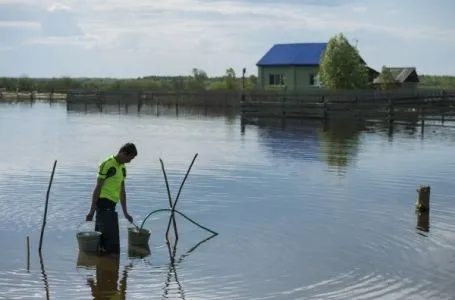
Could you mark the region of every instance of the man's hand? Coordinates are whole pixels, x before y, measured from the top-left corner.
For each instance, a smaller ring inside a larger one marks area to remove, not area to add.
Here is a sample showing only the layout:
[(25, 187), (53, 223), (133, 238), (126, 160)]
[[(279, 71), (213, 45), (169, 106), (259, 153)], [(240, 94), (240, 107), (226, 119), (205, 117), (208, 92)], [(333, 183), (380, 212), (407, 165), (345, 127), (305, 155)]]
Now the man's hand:
[(132, 216), (127, 213), (124, 214), (124, 215), (127, 220), (131, 223), (133, 223), (133, 219)]

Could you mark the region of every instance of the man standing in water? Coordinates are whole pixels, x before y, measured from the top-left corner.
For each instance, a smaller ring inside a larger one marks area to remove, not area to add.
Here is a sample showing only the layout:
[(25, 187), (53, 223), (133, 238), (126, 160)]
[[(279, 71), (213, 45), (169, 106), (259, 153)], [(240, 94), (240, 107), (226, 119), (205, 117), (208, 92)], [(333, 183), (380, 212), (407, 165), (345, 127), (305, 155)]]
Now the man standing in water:
[(96, 213), (95, 230), (101, 232), (101, 251), (111, 253), (119, 253), (120, 249), (118, 220), (118, 216), (116, 210), (116, 204), (120, 201), (125, 218), (132, 223), (134, 219), (127, 213), (125, 185), (124, 181), (127, 175), (125, 165), (133, 160), (137, 155), (137, 149), (133, 143), (126, 143), (120, 149), (117, 154), (109, 157), (100, 164), (97, 176), (97, 182), (92, 195), (92, 199), (90, 211), (86, 216), (86, 221), (92, 221), (95, 211)]

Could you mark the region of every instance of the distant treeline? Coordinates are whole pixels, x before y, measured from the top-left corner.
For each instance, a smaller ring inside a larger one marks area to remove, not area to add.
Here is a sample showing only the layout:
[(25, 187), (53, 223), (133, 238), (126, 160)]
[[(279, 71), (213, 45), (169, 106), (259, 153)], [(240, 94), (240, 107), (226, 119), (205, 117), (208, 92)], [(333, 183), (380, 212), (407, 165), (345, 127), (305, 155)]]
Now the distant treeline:
[(419, 87), (424, 88), (433, 88), (440, 89), (455, 90), (455, 76), (441, 75), (421, 75), (419, 76), (420, 84), (419, 82)]
[[(257, 77), (254, 75), (247, 76), (242, 81), (242, 75), (238, 76), (232, 68), (228, 68), (224, 77), (208, 77), (205, 71), (198, 69), (193, 69), (192, 75), (182, 76), (149, 76), (138, 78), (127, 79), (111, 78), (73, 78), (69, 77), (49, 78), (31, 78), (27, 76), (15, 77), (0, 77), (0, 90), (13, 91), (36, 91), (40, 92), (65, 91), (71, 89), (121, 90), (158, 91), (184, 91), (221, 90), (241, 90), (243, 85), (247, 91), (257, 88)], [(455, 76), (420, 75), (420, 88), (429, 88), (455, 90)]]
[(149, 76), (137, 78), (74, 78), (70, 77), (48, 78), (31, 78), (27, 76), (22, 76), (18, 78), (6, 77), (0, 77), (0, 88), (10, 91), (19, 89), (19, 91), (36, 91), (41, 92), (64, 91), (71, 89), (119, 90), (161, 91), (180, 91), (184, 90), (189, 91), (216, 90), (241, 90), (243, 86), (248, 90), (255, 88), (257, 81), (257, 77), (253, 75), (245, 77), (243, 81), (241, 76), (237, 76), (232, 68), (226, 70), (226, 75), (218, 77), (208, 77), (204, 70), (193, 69), (193, 74), (185, 76)]

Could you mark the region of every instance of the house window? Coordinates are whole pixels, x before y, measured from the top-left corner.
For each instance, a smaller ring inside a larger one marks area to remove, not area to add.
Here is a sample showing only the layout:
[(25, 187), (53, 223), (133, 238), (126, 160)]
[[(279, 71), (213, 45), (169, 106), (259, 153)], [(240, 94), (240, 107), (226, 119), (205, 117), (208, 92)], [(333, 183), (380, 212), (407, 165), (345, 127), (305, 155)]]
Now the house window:
[(281, 86), (285, 85), (285, 75), (283, 74), (269, 74), (269, 85), (274, 86)]
[(312, 73), (309, 76), (309, 85), (312, 86), (316, 85), (316, 74)]

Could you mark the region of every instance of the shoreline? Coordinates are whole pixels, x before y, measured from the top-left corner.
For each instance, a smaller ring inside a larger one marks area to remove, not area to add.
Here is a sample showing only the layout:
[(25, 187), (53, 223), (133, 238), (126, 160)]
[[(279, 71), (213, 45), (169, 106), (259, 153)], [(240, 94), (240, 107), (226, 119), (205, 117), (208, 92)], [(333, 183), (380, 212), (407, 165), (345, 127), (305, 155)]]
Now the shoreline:
[(44, 100), (51, 101), (67, 101), (67, 93), (50, 93), (28, 92), (10, 92), (0, 91), (0, 102), (11, 102), (34, 101)]

